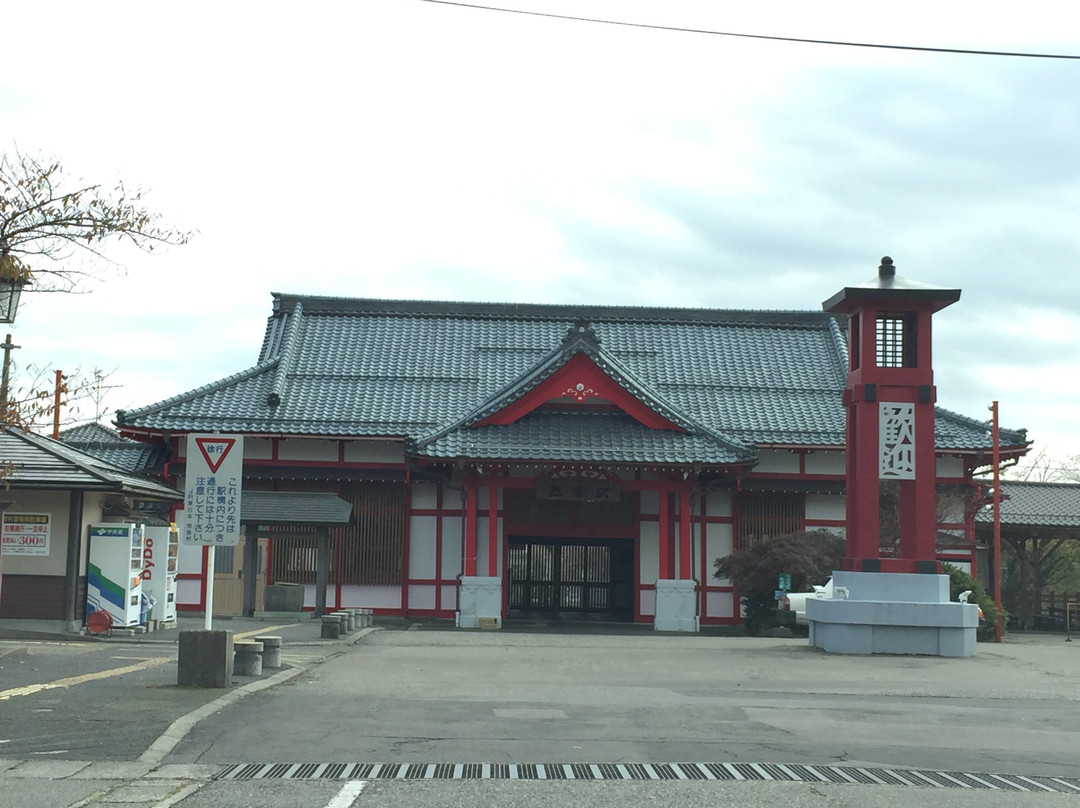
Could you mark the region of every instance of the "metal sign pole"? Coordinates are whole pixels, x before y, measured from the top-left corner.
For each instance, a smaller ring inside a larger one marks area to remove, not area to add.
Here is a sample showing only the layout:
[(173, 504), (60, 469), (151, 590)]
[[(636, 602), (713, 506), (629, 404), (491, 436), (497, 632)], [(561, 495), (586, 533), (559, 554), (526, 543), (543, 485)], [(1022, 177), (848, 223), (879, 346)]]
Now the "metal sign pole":
[(215, 560), (216, 545), (210, 544), (207, 549), (206, 589), (204, 623), (204, 630), (208, 631), (212, 630), (213, 600), (215, 571), (216, 567)]

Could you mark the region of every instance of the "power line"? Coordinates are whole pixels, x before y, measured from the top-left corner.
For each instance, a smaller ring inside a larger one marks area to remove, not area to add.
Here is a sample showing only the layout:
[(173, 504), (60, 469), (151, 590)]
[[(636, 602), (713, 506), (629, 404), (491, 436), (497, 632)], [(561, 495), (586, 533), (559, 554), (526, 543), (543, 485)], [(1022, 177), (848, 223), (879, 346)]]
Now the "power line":
[(422, 2), (473, 9), (607, 25), (685, 33), (784, 42), (878, 49), (968, 55), (1046, 59), (1080, 60), (1080, 55), (1066, 54), (987, 50), (888, 44), (835, 40), (775, 36), (632, 22), (552, 13), (492, 6), (448, 0), (420, 0)]

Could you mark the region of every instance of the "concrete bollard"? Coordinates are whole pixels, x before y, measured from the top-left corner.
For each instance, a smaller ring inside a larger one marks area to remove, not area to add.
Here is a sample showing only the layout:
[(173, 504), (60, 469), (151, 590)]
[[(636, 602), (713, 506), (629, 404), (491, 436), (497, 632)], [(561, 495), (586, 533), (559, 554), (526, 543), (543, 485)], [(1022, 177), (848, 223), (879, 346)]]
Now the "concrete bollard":
[(262, 636), (256, 636), (255, 641), (263, 643), (262, 662), (262, 669), (277, 669), (282, 667), (281, 659), (282, 637), (274, 635), (266, 635)]
[(336, 639), (341, 636), (340, 625), (340, 617), (335, 614), (322, 615), (321, 638), (326, 639)]
[(356, 619), (355, 610), (350, 608), (341, 610), (347, 619), (350, 633), (354, 631), (359, 627)]
[(182, 687), (226, 688), (230, 686), (233, 673), (234, 659), (234, 644), (231, 631), (202, 631), (186, 630), (179, 633), (178, 663), (177, 684)]
[(351, 631), (351, 627), (348, 618), (348, 614), (343, 611), (339, 610), (331, 613), (338, 616), (340, 621), (340, 636), (347, 636)]
[(361, 610), (362, 614), (363, 624), (366, 627), (370, 627), (373, 623), (372, 624), (373, 616), (373, 612), (371, 608), (366, 608)]
[(234, 674), (244, 676), (259, 676), (262, 672), (262, 663), (263, 643), (255, 641), (240, 641), (234, 643), (235, 656), (234, 661)]
[(360, 608), (352, 608), (348, 611), (351, 613), (354, 625), (358, 629), (363, 628), (363, 620)]

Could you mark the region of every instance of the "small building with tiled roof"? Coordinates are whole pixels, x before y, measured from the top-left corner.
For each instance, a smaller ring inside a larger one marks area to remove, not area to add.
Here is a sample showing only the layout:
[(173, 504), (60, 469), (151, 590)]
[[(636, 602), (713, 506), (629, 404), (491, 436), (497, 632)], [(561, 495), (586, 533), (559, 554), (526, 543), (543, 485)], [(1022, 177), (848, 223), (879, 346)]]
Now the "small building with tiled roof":
[(118, 432), (98, 422), (90, 422), (75, 426), (60, 432), (58, 438), (63, 443), (102, 460), (128, 472), (143, 477), (160, 477), (164, 471), (164, 466), (171, 454), (165, 446), (145, 443), (122, 437)]
[[(484, 614), (494, 618), (573, 616), (653, 622), (667, 581), (693, 590), (693, 625), (739, 623), (739, 603), (732, 583), (713, 578), (714, 560), (759, 537), (819, 528), (844, 533), (845, 381), (848, 370), (847, 317), (823, 311), (783, 312), (576, 305), (504, 304), (358, 299), (275, 293), (260, 352), (252, 366), (222, 380), (149, 406), (117, 413), (122, 435), (170, 448), (169, 481), (182, 488), (187, 433), (243, 434), (245, 489), (332, 491), (353, 504), (357, 524), (335, 532), (333, 583), (337, 606), (371, 607), (384, 614), (449, 617)], [(938, 408), (935, 431), (942, 532), (956, 540), (948, 551), (970, 561), (973, 544), (972, 472), (990, 461), (991, 448), (988, 424)], [(306, 583), (312, 604), (314, 552), (300, 540), (267, 538), (266, 582)], [(1001, 430), (1002, 457), (1024, 454), (1028, 445), (1024, 430)], [(181, 582), (180, 603), (202, 608), (199, 574)]]
[[(1080, 537), (1080, 483), (1048, 482), (1001, 480), (1000, 526), (1003, 533), (1029, 537), (1036, 535), (1047, 537), (1055, 536)], [(988, 506), (978, 512), (976, 520), (980, 535), (988, 534), (994, 523), (993, 508)]]
[(181, 492), (59, 441), (16, 428), (0, 427), (0, 575), (0, 618), (64, 620), (73, 630), (81, 624), (85, 609), (89, 550), (88, 529), (91, 524), (129, 515), (137, 503), (156, 503), (168, 513), (169, 506), (183, 499)]
[[(1023, 627), (1036, 626), (1044, 608), (1044, 583), (1037, 571), (1067, 543), (1080, 540), (1080, 483), (1001, 480), (999, 533), (1003, 546), (1017, 566), (1018, 588), (1006, 603), (1012, 620)], [(988, 547), (994, 545), (995, 517), (991, 496), (987, 495), (984, 500), (988, 504), (976, 514), (976, 537), (981, 546)], [(988, 569), (987, 578), (993, 573)]]

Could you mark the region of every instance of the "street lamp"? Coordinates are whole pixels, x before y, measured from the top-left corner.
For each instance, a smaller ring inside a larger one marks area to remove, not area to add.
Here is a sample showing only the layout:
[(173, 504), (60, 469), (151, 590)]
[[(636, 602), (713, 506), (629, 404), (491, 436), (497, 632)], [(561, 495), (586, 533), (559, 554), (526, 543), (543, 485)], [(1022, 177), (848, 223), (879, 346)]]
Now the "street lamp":
[(26, 283), (26, 280), (6, 278), (0, 271), (0, 324), (10, 324), (14, 322), (22, 290)]

